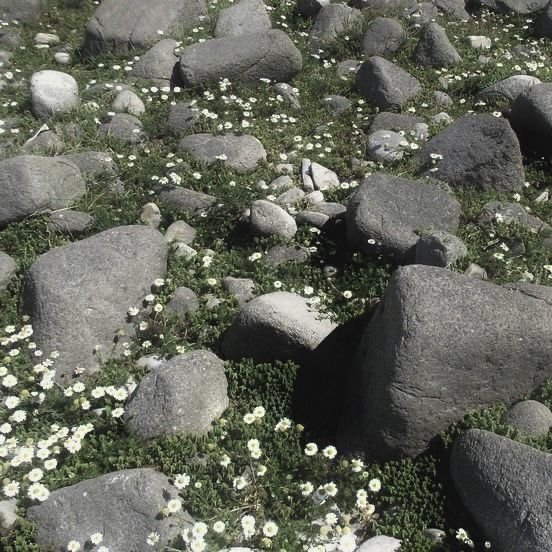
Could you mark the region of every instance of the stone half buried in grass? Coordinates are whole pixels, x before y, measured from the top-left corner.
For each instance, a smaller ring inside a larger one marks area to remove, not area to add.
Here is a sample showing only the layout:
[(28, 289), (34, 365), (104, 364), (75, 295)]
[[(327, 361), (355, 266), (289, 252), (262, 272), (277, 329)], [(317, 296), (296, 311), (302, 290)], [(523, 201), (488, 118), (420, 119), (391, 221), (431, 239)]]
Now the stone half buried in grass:
[(385, 459), (416, 455), (426, 450), (434, 437), (467, 414), (501, 401), (510, 402), (532, 391), (552, 376), (552, 343), (549, 338), (552, 327), (552, 303), (548, 286), (532, 285), (530, 290), (512, 290), (436, 267), (413, 265), (399, 269), (393, 275), (378, 308), (366, 329), (358, 350), (347, 396), (347, 408), (341, 424), (340, 447), (352, 451), (365, 451), (371, 458)]
[(174, 357), (156, 368), (144, 377), (130, 398), (125, 408), (124, 419), (130, 432), (140, 438), (149, 439), (165, 435), (191, 434), (200, 435), (207, 433), (211, 427), (212, 422), (220, 416), (228, 406), (227, 381), (224, 372), (224, 364), (217, 356), (208, 351), (191, 351)]

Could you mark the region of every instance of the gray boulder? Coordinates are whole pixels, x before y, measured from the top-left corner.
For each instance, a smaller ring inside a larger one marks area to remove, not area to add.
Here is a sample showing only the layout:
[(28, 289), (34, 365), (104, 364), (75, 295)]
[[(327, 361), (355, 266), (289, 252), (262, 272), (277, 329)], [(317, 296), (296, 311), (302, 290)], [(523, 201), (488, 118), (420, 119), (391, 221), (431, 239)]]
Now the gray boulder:
[(113, 102), (111, 107), (114, 112), (126, 112), (135, 116), (139, 116), (145, 112), (145, 106), (140, 97), (134, 92), (132, 90), (124, 89), (118, 93)]
[(199, 301), (194, 291), (189, 288), (181, 286), (181, 287), (176, 288), (170, 296), (170, 300), (166, 306), (166, 310), (174, 313), (184, 319), (189, 315), (197, 311), (200, 307)]
[(94, 217), (84, 212), (67, 209), (51, 213), (48, 217), (47, 229), (53, 232), (60, 232), (72, 234), (76, 234), (84, 232), (90, 229), (94, 222)]
[(217, 198), (214, 196), (179, 186), (175, 186), (161, 191), (159, 195), (159, 199), (166, 204), (180, 208), (190, 215), (195, 215), (203, 213), (207, 211), (215, 205)]
[(6, 292), (9, 284), (15, 274), (17, 267), (16, 262), (7, 254), (3, 252), (0, 252), (0, 295)]
[(287, 83), (277, 83), (274, 85), (274, 89), (276, 92), (282, 99), (284, 103), (295, 109), (300, 109), (300, 103), (298, 91), (297, 89)]
[(239, 173), (246, 173), (255, 170), (261, 161), (266, 161), (266, 151), (258, 139), (250, 135), (239, 135), (233, 134), (217, 135), (205, 133), (186, 136), (180, 140), (178, 147), (180, 151), (187, 152), (207, 164), (211, 164), (220, 159), (225, 165)]
[(135, 116), (125, 113), (116, 113), (106, 121), (100, 125), (99, 132), (115, 138), (127, 144), (137, 144), (143, 141), (145, 138), (141, 121)]
[(400, 22), (396, 19), (385, 17), (376, 17), (370, 23), (363, 38), (362, 45), (362, 51), (367, 56), (377, 56), (386, 57), (398, 51), (406, 39), (406, 33)]
[(35, 73), (31, 76), (30, 83), (31, 108), (35, 116), (39, 118), (48, 118), (55, 114), (68, 112), (78, 107), (80, 102), (77, 82), (71, 75), (61, 72), (50, 70), (43, 70)]
[(367, 155), (374, 161), (385, 163), (395, 162), (401, 160), (404, 154), (404, 146), (405, 138), (400, 134), (392, 131), (384, 130), (378, 130), (368, 135), (367, 148)]
[(113, 176), (117, 173), (117, 166), (110, 154), (102, 152), (91, 151), (63, 155), (65, 156), (61, 158), (77, 166), (83, 175), (92, 177)]
[(540, 12), (547, 6), (549, 0), (479, 0), (482, 4), (491, 10), (500, 13), (513, 13), (526, 15)]
[(465, 0), (432, 0), (433, 3), (439, 10), (448, 15), (453, 16), (460, 20), (466, 20), (466, 21), (470, 19), (470, 14), (466, 11), (465, 6)]
[[(488, 114), (466, 115), (458, 119), (422, 146), (414, 157), (414, 162), (421, 174), (435, 177), (455, 187), (474, 187), (486, 191), (492, 190), (505, 192), (522, 190), (524, 185), (525, 176), (519, 142), (508, 121)], [(443, 157), (433, 164), (435, 155)]]
[(401, 545), (401, 541), (393, 537), (380, 535), (371, 538), (365, 541), (357, 548), (356, 552), (395, 552), (399, 551)]
[(184, 528), (191, 528), (193, 520), (186, 511), (179, 512), (182, 527), (174, 523), (174, 519), (159, 515), (162, 508), (166, 506), (169, 499), (178, 499), (178, 490), (170, 484), (166, 476), (149, 468), (123, 470), (111, 473), (53, 491), (46, 501), (27, 510), (27, 518), (37, 524), (36, 543), (45, 549), (66, 550), (71, 539), (90, 546), (90, 535), (100, 531), (103, 536), (102, 545), (119, 552), (135, 552), (139, 550), (145, 551), (148, 547), (146, 541), (150, 533), (155, 532), (159, 534), (161, 543), (166, 544)]
[(177, 83), (178, 77), (177, 65), (178, 61), (178, 55), (175, 51), (178, 44), (174, 39), (164, 39), (157, 43), (140, 58), (134, 65), (130, 73), (131, 76), (153, 81), (161, 86), (165, 86)]
[[(405, 456), (414, 456), (424, 451), (435, 436), (465, 415), (500, 401), (510, 402), (532, 391), (552, 376), (552, 344), (548, 338), (552, 329), (552, 304), (534, 296), (435, 267), (412, 265), (400, 269), (394, 273), (375, 314), (367, 327), (358, 350), (349, 388), (348, 408), (343, 418), (340, 435), (341, 449), (366, 451), (370, 457), (387, 459)], [(511, 467), (519, 471), (519, 463)], [(523, 477), (530, 473), (524, 469)]]
[(410, 26), (421, 26), (437, 19), (439, 15), (437, 7), (432, 2), (421, 2), (410, 8), (405, 11), (404, 16)]
[(187, 103), (179, 103), (175, 105), (171, 105), (169, 111), (169, 116), (166, 125), (167, 129), (173, 134), (179, 137), (186, 135), (191, 128), (196, 124), (200, 117), (200, 109), (194, 104), (186, 102)]
[(290, 215), (281, 207), (269, 201), (263, 200), (256, 200), (251, 204), (249, 223), (254, 234), (261, 236), (277, 236), (286, 239), (291, 239), (297, 233), (297, 226), (294, 218)]
[(165, 35), (186, 32), (196, 26), (207, 13), (206, 5), (204, 0), (159, 0), (152, 4), (144, 5), (142, 0), (103, 0), (86, 26), (84, 50), (88, 55), (94, 55), (106, 51), (118, 54), (126, 53), (135, 48), (141, 48), (152, 45), (158, 41), (160, 37), (159, 30)]
[(501, 424), (513, 427), (521, 433), (528, 436), (539, 436), (547, 433), (552, 427), (552, 411), (545, 405), (539, 402), (532, 400), (525, 400), (516, 404), (509, 409), (501, 419)]
[(263, 261), (272, 268), (276, 268), (282, 264), (290, 262), (301, 263), (307, 262), (310, 256), (310, 253), (308, 248), (300, 246), (290, 246), (276, 245), (269, 249), (265, 256), (263, 257)]
[(552, 504), (552, 455), (484, 430), (473, 429), (464, 433), (455, 441), (452, 451), (450, 465), (452, 479), (461, 498), (470, 513), (494, 548), (506, 552), (517, 552), (523, 550), (538, 552), (545, 552), (552, 549), (552, 525), (549, 520)]
[(194, 240), (196, 236), (197, 232), (195, 228), (191, 227), (189, 224), (182, 220), (177, 220), (170, 225), (167, 229), (165, 233), (165, 239), (169, 242), (175, 241), (187, 244), (191, 244)]
[(389, 14), (397, 14), (401, 13), (406, 9), (413, 7), (416, 3), (416, 0), (353, 0), (350, 4), (359, 9), (370, 9), (375, 10)]
[(128, 401), (123, 418), (130, 432), (142, 439), (150, 439), (165, 435), (177, 435), (182, 434), (203, 435), (211, 429), (212, 422), (220, 416), (228, 406), (227, 385), (223, 362), (211, 352), (197, 350), (178, 355), (153, 370), (143, 378)]
[(263, 0), (240, 0), (239, 2), (221, 10), (214, 31), (214, 36), (217, 38), (228, 36), (235, 36), (243, 34), (259, 33), (267, 31), (272, 27), (270, 18)]
[(23, 145), (21, 149), (23, 153), (34, 154), (54, 155), (61, 152), (64, 147), (64, 143), (60, 136), (53, 131), (48, 130), (39, 133), (39, 134), (28, 141)]
[(301, 54), (289, 37), (282, 30), (270, 30), (265, 32), (212, 39), (186, 47), (180, 55), (179, 71), (185, 87), (194, 87), (217, 81), (222, 78), (227, 78), (232, 82), (239, 82), (258, 85), (261, 78), (267, 78), (275, 82), (287, 82), (299, 73), (303, 64)]
[(19, 221), (29, 216), (57, 209), (63, 209), (83, 196), (86, 191), (85, 183), (79, 170), (74, 164), (62, 158), (52, 158), (29, 155), (23, 155), (0, 161), (0, 226)]
[(455, 47), (451, 44), (445, 31), (439, 24), (433, 22), (428, 24), (423, 28), (418, 42), (413, 53), (413, 61), (418, 64), (438, 68), (444, 67), (458, 63), (462, 60)]
[(421, 92), (421, 86), (418, 80), (398, 66), (378, 56), (374, 56), (363, 62), (356, 74), (356, 86), (360, 93), (370, 105), (384, 109), (400, 106), (416, 96)]
[(256, 363), (290, 360), (301, 363), (320, 345), (338, 325), (310, 306), (308, 299), (292, 293), (284, 292), (274, 292), (253, 298), (239, 313), (223, 336), (221, 343), (221, 350), (224, 357), (233, 360), (239, 360), (243, 358), (252, 358)]
[(338, 3), (324, 6), (317, 15), (313, 26), (309, 34), (308, 41), (309, 50), (314, 53), (323, 50), (337, 39), (339, 35), (357, 30), (361, 27), (362, 21), (362, 16), (360, 11), (350, 7), (345, 4)]
[(22, 23), (27, 23), (36, 21), (47, 4), (46, 0), (0, 0), (0, 19), (7, 21), (16, 20)]
[(424, 140), (428, 138), (429, 132), (429, 128), (422, 117), (389, 112), (380, 112), (373, 118), (370, 128), (371, 133), (381, 130), (393, 131), (399, 133), (404, 133), (407, 138), (413, 137), (417, 140)]
[(221, 283), (223, 288), (224, 289), (237, 300), (239, 306), (242, 307), (255, 296), (254, 292), (255, 284), (253, 280), (246, 278), (237, 278), (228, 276), (224, 278)]
[(122, 330), (131, 335), (133, 327), (127, 320), (128, 307), (140, 306), (145, 295), (149, 293), (154, 279), (165, 276), (167, 247), (164, 237), (156, 230), (146, 226), (122, 226), (105, 231), (84, 240), (53, 249), (43, 254), (33, 263), (26, 277), (23, 292), (23, 310), (31, 315), (35, 340), (39, 348), (48, 353), (55, 350), (59, 352), (59, 358), (56, 362), (56, 377), (58, 382), (68, 384), (77, 366), (89, 373), (94, 373), (99, 367), (100, 363), (121, 352), (120, 344), (115, 342), (117, 331)]
[(363, 180), (349, 200), (347, 208), (347, 232), (349, 245), (367, 255), (387, 254), (401, 263), (414, 263), (416, 247), (419, 237), (418, 232), (433, 230), (457, 231), (461, 206), (453, 196), (428, 182), (406, 179), (383, 173), (375, 173)]
[(542, 82), (536, 77), (528, 75), (514, 75), (490, 85), (477, 93), (476, 97), (481, 100), (490, 101), (502, 100), (513, 101), (522, 93), (525, 92), (534, 86)]
[(416, 244), (415, 261), (416, 264), (436, 266), (439, 267), (447, 267), (467, 255), (468, 251), (464, 242), (454, 235), (447, 232), (434, 230), (430, 233), (422, 235)]

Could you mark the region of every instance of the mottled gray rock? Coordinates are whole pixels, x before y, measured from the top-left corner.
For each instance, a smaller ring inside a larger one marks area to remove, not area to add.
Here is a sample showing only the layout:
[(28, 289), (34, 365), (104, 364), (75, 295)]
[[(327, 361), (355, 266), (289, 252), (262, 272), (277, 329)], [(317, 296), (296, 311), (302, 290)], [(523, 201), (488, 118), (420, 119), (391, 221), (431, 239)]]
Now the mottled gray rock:
[(296, 221), (297, 225), (309, 226), (321, 229), (331, 217), (323, 213), (314, 211), (300, 211), (296, 216)]
[(186, 47), (181, 53), (179, 65), (179, 69), (184, 85), (188, 87), (195, 87), (214, 82), (226, 77), (232, 82), (239, 82), (259, 85), (259, 78), (267, 78), (277, 82), (287, 82), (299, 73), (303, 64), (301, 54), (289, 37), (282, 30), (271, 30), (264, 32), (213, 39)]
[(404, 154), (404, 146), (405, 138), (400, 134), (392, 131), (384, 130), (379, 130), (368, 135), (367, 150), (367, 154), (372, 160), (384, 163), (396, 162), (402, 159)]
[(137, 94), (130, 90), (123, 90), (118, 93), (111, 106), (114, 112), (125, 112), (135, 116), (139, 116), (145, 112), (145, 105)]
[(237, 300), (239, 306), (242, 307), (255, 296), (254, 292), (255, 284), (253, 280), (246, 278), (237, 278), (228, 276), (222, 279), (221, 283), (223, 288), (224, 289)]
[(165, 233), (165, 239), (169, 242), (175, 241), (187, 244), (191, 244), (194, 240), (196, 236), (197, 232), (196, 230), (184, 221), (179, 220), (172, 223), (167, 229)]
[(8, 499), (0, 501), (0, 529), (8, 530), (13, 526), (15, 522), (18, 518), (16, 511), (17, 507), (17, 499)]
[(465, 0), (432, 0), (432, 1), (438, 9), (448, 15), (451, 15), (455, 17), (460, 20), (469, 20), (470, 16), (465, 7)]
[(427, 125), (422, 117), (388, 112), (381, 112), (376, 115), (373, 120), (370, 127), (370, 132), (375, 132), (381, 130), (400, 132), (404, 133), (408, 137), (414, 137), (418, 139), (427, 138), (429, 131)]
[(380, 535), (371, 538), (363, 542), (358, 548), (355, 552), (396, 552), (400, 549), (401, 541), (393, 537), (386, 536)]
[(63, 159), (77, 166), (83, 175), (92, 177), (109, 176), (114, 176), (117, 172), (117, 167), (110, 154), (102, 152), (92, 151), (86, 151), (88, 152), (83, 152), (64, 155), (61, 159)]
[(417, 4), (413, 7), (405, 11), (404, 16), (410, 26), (418, 26), (426, 24), (437, 19), (438, 15), (439, 15), (437, 7), (431, 2), (422, 2)]
[(501, 419), (501, 424), (513, 427), (521, 433), (528, 436), (537, 436), (545, 434), (549, 431), (552, 426), (552, 412), (547, 406), (539, 402), (532, 400), (525, 400), (516, 404), (509, 409)]
[(194, 104), (186, 102), (172, 105), (169, 110), (169, 115), (166, 126), (170, 132), (179, 137), (185, 136), (188, 132), (196, 123), (200, 117), (200, 109)]
[(550, 511), (552, 503), (552, 455), (484, 430), (473, 429), (462, 434), (455, 442), (452, 450), (450, 468), (453, 481), (460, 496), (466, 507), (495, 549), (505, 552), (515, 552), (523, 550), (545, 552), (552, 548), (552, 526), (550, 522)]
[(161, 220), (161, 212), (158, 206), (154, 202), (149, 202), (143, 206), (142, 211), (140, 215), (140, 220), (146, 224), (154, 228), (158, 228), (160, 224)]
[(382, 109), (387, 109), (393, 107), (398, 107), (418, 95), (422, 89), (418, 80), (398, 66), (378, 56), (374, 56), (363, 62), (356, 75), (356, 86), (360, 93), (369, 104)]
[(165, 275), (167, 248), (165, 239), (157, 230), (144, 226), (122, 226), (105, 231), (86, 239), (53, 249), (39, 256), (28, 271), (23, 292), (23, 310), (31, 315), (34, 332), (34, 339), (40, 349), (48, 353), (55, 350), (59, 352), (59, 358), (56, 362), (56, 378), (59, 383), (69, 383), (76, 367), (80, 367), (88, 373), (96, 372), (101, 362), (120, 352), (120, 348), (114, 345), (116, 334), (122, 329), (131, 334), (133, 326), (127, 320), (127, 312), (130, 307), (139, 305), (148, 293), (154, 280)]
[[(437, 178), (455, 187), (475, 187), (481, 190), (516, 191), (523, 189), (525, 176), (518, 139), (507, 121), (488, 114), (465, 115), (448, 126), (423, 146), (414, 157), (414, 161), (420, 173)], [(434, 165), (434, 155), (443, 155)]]
[(430, 122), (434, 125), (447, 125), (451, 124), (454, 120), (448, 113), (444, 112), (441, 112), (434, 115), (430, 118)]
[(239, 2), (221, 10), (214, 30), (214, 36), (218, 38), (229, 36), (235, 36), (243, 34), (259, 33), (267, 31), (272, 28), (271, 21), (263, 1), (261, 0), (240, 0)]
[(28, 216), (66, 207), (84, 195), (86, 191), (85, 183), (79, 170), (74, 164), (61, 158), (52, 158), (29, 155), (23, 155), (0, 161), (0, 226), (21, 220)]
[(377, 56), (386, 57), (398, 51), (406, 39), (406, 33), (400, 22), (396, 19), (385, 17), (376, 17), (370, 23), (363, 38), (362, 45), (362, 51), (367, 56)]
[(449, 107), (453, 105), (454, 105), (454, 103), (452, 99), (449, 95), (442, 91), (434, 91), (434, 95), (435, 99), (437, 105), (445, 107)]
[[(21, 41), (19, 36), (16, 31), (12, 28), (4, 28), (0, 30), (0, 45), (5, 46), (10, 48), (14, 48), (20, 45)], [(0, 7), (0, 17), (5, 19), (5, 15), (1, 10), (6, 8)], [(13, 6), (13, 2), (11, 0), (4, 0), (4, 2), (8, 2)], [(0, 6), (2, 6), (2, 0), (0, 0)]]
[(362, 16), (360, 11), (350, 7), (345, 4), (338, 3), (324, 6), (317, 15), (313, 26), (309, 34), (308, 41), (308, 45), (311, 52), (316, 53), (320, 50), (323, 50), (336, 40), (339, 35), (359, 29), (362, 23)]
[(488, 275), (485, 269), (478, 265), (474, 263), (470, 263), (468, 267), (464, 272), (465, 276), (476, 278), (483, 280), (488, 280)]
[(160, 37), (159, 30), (166, 36), (175, 33), (184, 33), (200, 23), (202, 17), (206, 15), (207, 11), (204, 0), (159, 0), (152, 4), (143, 4), (142, 0), (103, 0), (86, 26), (84, 49), (90, 56), (105, 51), (113, 52), (117, 54), (126, 53), (134, 48), (141, 48), (152, 45), (158, 41)]
[(187, 152), (205, 163), (210, 164), (220, 160), (227, 166), (240, 173), (245, 173), (255, 170), (259, 163), (266, 160), (266, 151), (258, 139), (250, 135), (239, 135), (233, 134), (217, 135), (205, 133), (186, 136), (180, 140), (178, 147), (180, 151)]
[(300, 103), (299, 99), (298, 90), (290, 85), (286, 83), (277, 83), (273, 86), (278, 95), (280, 95), (285, 103), (291, 107), (296, 109), (300, 109)]
[(223, 336), (221, 343), (221, 350), (225, 358), (236, 360), (249, 357), (258, 363), (279, 360), (290, 360), (301, 363), (313, 352), (336, 327), (335, 323), (309, 305), (308, 299), (292, 293), (284, 292), (274, 292), (257, 297), (249, 302), (239, 313)]
[(492, 45), (492, 41), (490, 37), (479, 35), (473, 35), (464, 37), (464, 43), (471, 48), (476, 49), (485, 50), (489, 50)]
[(545, 8), (537, 17), (535, 21), (533, 31), (534, 35), (538, 38), (548, 38), (552, 37), (552, 3), (548, 2)]
[(142, 124), (140, 120), (134, 116), (126, 113), (117, 113), (99, 126), (99, 132), (106, 134), (128, 144), (137, 144), (143, 141), (145, 137)]
[(548, 5), (548, 0), (479, 0), (483, 5), (496, 12), (501, 13), (506, 13), (513, 12), (519, 14), (533, 14), (541, 11)]
[(442, 231), (432, 231), (431, 233), (422, 235), (416, 244), (415, 261), (416, 264), (428, 265), (440, 267), (447, 267), (468, 254), (467, 248), (463, 241), (452, 234)]
[(5, 21), (17, 20), (22, 23), (34, 22), (39, 18), (43, 8), (46, 6), (47, 2), (44, 0), (0, 0), (0, 18)]
[(68, 543), (72, 540), (91, 544), (89, 540), (92, 534), (100, 531), (103, 535), (102, 545), (119, 552), (134, 552), (147, 549), (146, 541), (150, 533), (155, 532), (159, 534), (161, 543), (166, 544), (184, 528), (191, 528), (193, 520), (187, 512), (181, 511), (178, 516), (182, 518), (182, 527), (174, 523), (172, 518), (158, 515), (169, 499), (178, 499), (178, 490), (170, 484), (166, 476), (150, 468), (141, 468), (114, 472), (53, 491), (47, 501), (27, 509), (27, 518), (37, 524), (36, 542), (45, 549), (66, 550)]
[(269, 201), (263, 200), (257, 200), (252, 203), (249, 222), (252, 230), (256, 235), (263, 236), (278, 236), (287, 239), (291, 239), (297, 231), (297, 226), (294, 219), (284, 209)]
[(335, 116), (349, 109), (352, 105), (352, 101), (344, 96), (338, 95), (334, 95), (323, 98), (321, 101), (321, 104), (327, 106)]
[[(386, 458), (416, 455), (423, 451), (437, 434), (465, 415), (500, 401), (510, 402), (532, 391), (552, 375), (552, 343), (547, 338), (552, 328), (552, 303), (518, 291), (511, 291), (503, 287), (436, 267), (414, 265), (401, 268), (394, 273), (375, 314), (367, 327), (359, 349), (349, 388), (349, 405), (341, 427), (341, 448), (352, 450), (366, 450), (371, 457)], [(524, 478), (529, 471), (523, 470)]]
[(61, 152), (64, 147), (64, 142), (54, 131), (48, 130), (39, 133), (37, 136), (26, 142), (22, 148), (22, 152), (30, 154), (38, 154), (53, 155)]
[(123, 417), (130, 432), (142, 439), (150, 439), (165, 435), (177, 435), (181, 434), (204, 435), (211, 429), (211, 424), (228, 408), (227, 382), (224, 372), (224, 364), (217, 356), (208, 351), (196, 350), (177, 355), (153, 370), (143, 378), (127, 403)]
[(176, 186), (160, 192), (159, 199), (165, 203), (182, 209), (187, 213), (191, 215), (196, 215), (207, 211), (214, 206), (217, 200), (216, 197), (179, 186)]
[(445, 31), (439, 24), (433, 22), (428, 24), (423, 28), (418, 42), (413, 53), (413, 61), (421, 65), (439, 68), (458, 63), (462, 60), (455, 47), (451, 44)]
[(47, 70), (35, 72), (31, 77), (30, 82), (31, 108), (34, 115), (39, 118), (48, 118), (55, 114), (68, 112), (78, 107), (80, 102), (77, 82), (72, 76), (62, 72)]
[(326, 214), (328, 217), (333, 218), (343, 214), (347, 210), (346, 206), (340, 203), (334, 202), (328, 202), (324, 201), (316, 204), (312, 207), (317, 211)]
[(530, 89), (531, 87), (541, 83), (541, 81), (536, 77), (528, 75), (513, 75), (486, 87), (484, 89), (477, 93), (476, 98), (487, 101), (491, 100), (505, 100), (512, 101), (522, 93)]
[(304, 263), (308, 261), (310, 254), (309, 249), (301, 246), (290, 246), (276, 245), (269, 249), (267, 253), (263, 258), (264, 262), (273, 268), (285, 263), (290, 262)]
[(294, 183), (292, 178), (287, 175), (282, 175), (274, 180), (269, 184), (269, 189), (279, 191), (290, 189), (289, 188), (293, 187)]
[(7, 289), (10, 282), (15, 274), (17, 267), (16, 262), (7, 254), (3, 252), (0, 252), (0, 294), (5, 293)]
[(456, 199), (448, 193), (429, 183), (422, 180), (411, 180), (382, 173), (376, 173), (363, 180), (348, 202), (347, 212), (347, 229), (349, 245), (368, 255), (376, 255), (384, 253), (393, 257), (402, 263), (414, 262), (416, 245), (419, 238), (418, 231), (441, 230), (455, 232), (459, 225), (460, 206)]
[(169, 312), (174, 312), (184, 320), (189, 315), (199, 310), (200, 306), (198, 298), (194, 291), (189, 288), (181, 286), (181, 287), (176, 288), (170, 296), (170, 301), (167, 303), (166, 308)]
[(284, 208), (289, 205), (293, 205), (297, 203), (303, 199), (305, 195), (305, 192), (299, 188), (294, 187), (279, 195), (274, 201), (278, 205)]
[(47, 228), (53, 232), (60, 232), (74, 234), (82, 233), (90, 229), (94, 223), (94, 217), (84, 212), (67, 209), (49, 214)]
[(338, 76), (345, 77), (353, 77), (356, 73), (360, 67), (361, 62), (357, 60), (345, 60), (337, 64), (336, 69)]
[(157, 43), (136, 62), (130, 72), (131, 76), (153, 81), (163, 86), (178, 84), (178, 72), (176, 66), (178, 62), (178, 55), (175, 51), (178, 43), (172, 39), (164, 39)]
[(416, 4), (416, 0), (353, 0), (350, 4), (359, 9), (364, 9), (368, 8), (389, 14), (400, 14), (406, 9), (410, 8)]

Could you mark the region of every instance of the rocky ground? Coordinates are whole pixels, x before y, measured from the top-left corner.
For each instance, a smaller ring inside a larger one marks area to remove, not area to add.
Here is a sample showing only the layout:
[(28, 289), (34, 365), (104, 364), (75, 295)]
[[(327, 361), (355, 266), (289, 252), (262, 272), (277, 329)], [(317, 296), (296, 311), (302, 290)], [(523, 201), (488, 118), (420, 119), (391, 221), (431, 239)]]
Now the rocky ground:
[(0, 548), (7, 551), (138, 552), (151, 550), (405, 552), (491, 550), (506, 552), (552, 551), (552, 207), (550, 199), (552, 140), (552, 5), (545, 0), (487, 0), (465, 5), (463, 0), (356, 0), (349, 5), (319, 0), (210, 0), (0, 0), (0, 402)]

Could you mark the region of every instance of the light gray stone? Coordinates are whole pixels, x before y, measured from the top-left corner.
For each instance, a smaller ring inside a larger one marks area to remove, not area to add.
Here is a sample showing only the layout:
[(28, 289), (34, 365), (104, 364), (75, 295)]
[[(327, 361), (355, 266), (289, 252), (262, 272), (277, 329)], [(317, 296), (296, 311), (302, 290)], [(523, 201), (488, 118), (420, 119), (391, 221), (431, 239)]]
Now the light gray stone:
[(14, 259), (4, 252), (0, 252), (0, 294), (5, 293), (17, 269), (17, 265)]
[(69, 209), (53, 212), (48, 217), (47, 229), (53, 232), (59, 232), (73, 234), (78, 234), (86, 231), (90, 229), (94, 223), (94, 217), (87, 213)]
[(340, 183), (337, 174), (329, 169), (315, 162), (311, 162), (308, 170), (315, 190), (323, 191), (339, 187)]
[(182, 209), (187, 213), (191, 215), (196, 215), (206, 212), (215, 205), (217, 199), (216, 197), (179, 186), (175, 186), (161, 191), (159, 198), (162, 202)]
[(370, 538), (363, 542), (358, 548), (355, 552), (396, 552), (400, 549), (401, 541), (393, 537), (381, 535)]
[(322, 99), (320, 104), (327, 106), (335, 116), (346, 111), (351, 108), (352, 104), (351, 100), (343, 96), (339, 95), (332, 95)]
[(149, 202), (143, 206), (142, 211), (140, 215), (140, 220), (146, 224), (154, 228), (158, 228), (160, 224), (161, 220), (161, 212), (158, 206), (154, 202)]
[(220, 11), (214, 31), (214, 36), (218, 38), (229, 36), (235, 36), (243, 34), (258, 33), (268, 31), (272, 27), (270, 18), (263, 0), (240, 0), (240, 1)]
[(486, 270), (480, 266), (474, 263), (470, 263), (468, 267), (464, 272), (465, 276), (476, 278), (483, 280), (487, 280), (488, 276)]
[(300, 104), (298, 91), (292, 86), (286, 83), (276, 83), (274, 86), (276, 93), (281, 96), (284, 102), (291, 107), (296, 109), (300, 109)]
[(314, 211), (300, 211), (296, 217), (296, 221), (297, 225), (309, 226), (321, 229), (331, 217), (323, 213)]
[(367, 153), (370, 158), (375, 161), (385, 163), (390, 163), (398, 161), (402, 159), (404, 154), (404, 144), (405, 140), (403, 136), (396, 132), (385, 130), (379, 130), (368, 135), (367, 149)]
[(318, 13), (313, 26), (309, 34), (308, 41), (309, 50), (314, 53), (325, 49), (337, 39), (342, 34), (353, 32), (361, 27), (362, 21), (362, 16), (360, 11), (341, 3), (325, 5)]
[(447, 267), (467, 255), (468, 251), (464, 242), (457, 237), (447, 232), (441, 231), (432, 231), (432, 232), (421, 236), (416, 245), (415, 260), (416, 264), (428, 265), (440, 267)]
[(18, 516), (16, 513), (17, 503), (17, 499), (8, 499), (0, 501), (0, 528), (5, 530), (10, 529), (18, 518)]
[(469, 47), (475, 49), (488, 50), (492, 47), (492, 42), (490, 38), (485, 36), (475, 35), (467, 36), (464, 39), (465, 44)]
[(170, 301), (167, 303), (166, 308), (169, 312), (174, 312), (184, 320), (189, 315), (199, 310), (200, 306), (198, 298), (194, 291), (189, 288), (181, 286), (181, 287), (176, 288), (170, 296)]
[(143, 141), (145, 137), (142, 124), (140, 120), (134, 116), (126, 113), (115, 113), (115, 115), (111, 117), (99, 126), (99, 132), (115, 138), (127, 144), (137, 144)]
[(284, 192), (277, 197), (274, 202), (283, 208), (286, 208), (286, 206), (293, 205), (301, 201), (305, 197), (305, 192), (299, 188), (295, 187)]
[(274, 203), (264, 200), (257, 200), (251, 205), (251, 209), (249, 222), (251, 228), (254, 233), (260, 236), (278, 236), (287, 239), (291, 239), (297, 231), (297, 226), (294, 219), (283, 209)]
[(139, 116), (145, 112), (145, 105), (137, 94), (130, 90), (123, 90), (118, 93), (111, 106), (114, 112), (125, 112), (135, 116)]
[(405, 11), (404, 16), (410, 26), (421, 26), (436, 20), (439, 15), (437, 7), (432, 2), (421, 2), (410, 8)]
[(134, 64), (130, 73), (131, 76), (153, 81), (163, 86), (176, 85), (178, 81), (178, 72), (176, 66), (179, 60), (178, 53), (175, 51), (177, 47), (177, 42), (172, 39), (165, 39), (158, 42), (149, 50)]
[(56, 362), (56, 380), (60, 383), (69, 384), (77, 366), (87, 373), (94, 373), (102, 362), (121, 352), (120, 344), (115, 344), (116, 333), (120, 330), (132, 335), (133, 325), (126, 319), (129, 307), (140, 305), (145, 295), (149, 293), (154, 280), (165, 275), (167, 248), (165, 239), (157, 230), (144, 226), (123, 226), (107, 230), (86, 239), (53, 249), (39, 256), (28, 271), (23, 290), (23, 310), (31, 316), (37, 346), (46, 353), (58, 350), (59, 356)]
[(303, 17), (310, 18), (315, 18), (322, 8), (330, 4), (330, 0), (297, 0), (296, 5), (296, 10), (299, 15)]
[(360, 67), (361, 62), (357, 60), (345, 60), (338, 63), (336, 69), (337, 74), (341, 77), (345, 77), (349, 78), (354, 76)]
[(547, 406), (539, 402), (532, 400), (525, 400), (516, 404), (509, 409), (501, 419), (501, 424), (511, 426), (523, 434), (532, 437), (547, 434), (552, 426), (552, 412)]
[(35, 73), (31, 76), (30, 83), (30, 94), (33, 114), (39, 118), (47, 118), (56, 114), (69, 112), (78, 107), (80, 102), (77, 82), (72, 76), (65, 73), (51, 70), (43, 70)]
[(406, 38), (406, 33), (400, 22), (396, 19), (385, 17), (375, 17), (369, 24), (363, 38), (362, 47), (363, 53), (367, 56), (377, 56), (386, 57), (391, 55), (398, 51), (403, 44)]
[(53, 131), (47, 130), (40, 133), (29, 141), (27, 141), (21, 149), (23, 153), (34, 154), (54, 155), (61, 152), (64, 147), (64, 141)]
[(83, 175), (92, 177), (113, 176), (117, 173), (117, 167), (111, 155), (107, 153), (94, 151), (88, 151), (65, 155), (61, 158), (77, 166)]
[(289, 262), (304, 263), (308, 261), (310, 254), (308, 248), (300, 246), (290, 246), (276, 245), (269, 249), (265, 256), (263, 257), (263, 261), (268, 265), (274, 268), (282, 264)]
[(484, 89), (477, 93), (476, 97), (481, 100), (490, 101), (502, 100), (513, 101), (522, 93), (525, 92), (534, 86), (541, 83), (539, 78), (528, 75), (513, 75), (486, 87)]
[(45, 0), (0, 0), (0, 18), (5, 21), (17, 20), (22, 23), (26, 23), (33, 22), (39, 19), (41, 13), (47, 4)]
[(165, 239), (169, 242), (175, 241), (187, 244), (191, 244), (194, 240), (196, 236), (197, 231), (183, 220), (179, 220), (172, 223), (167, 229), (165, 233)]

